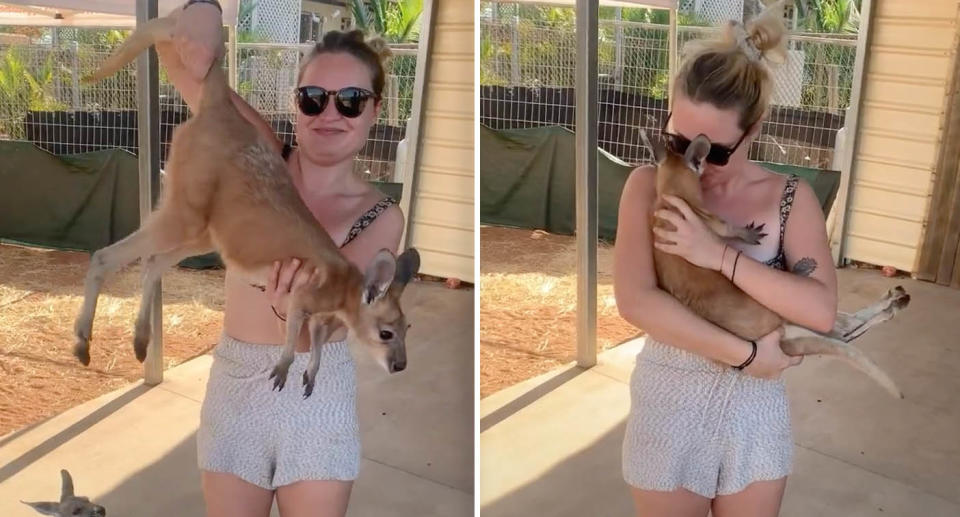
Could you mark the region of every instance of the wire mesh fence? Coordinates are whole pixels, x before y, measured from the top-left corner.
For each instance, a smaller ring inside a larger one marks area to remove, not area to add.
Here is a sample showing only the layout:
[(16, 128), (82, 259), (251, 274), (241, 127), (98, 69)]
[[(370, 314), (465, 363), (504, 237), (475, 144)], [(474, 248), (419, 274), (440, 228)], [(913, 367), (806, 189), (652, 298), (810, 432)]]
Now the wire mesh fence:
[[(574, 131), (574, 96), (576, 52), (574, 9), (561, 7), (539, 8), (504, 2), (481, 2), (480, 31), (481, 123), (496, 129), (560, 125)], [(842, 127), (845, 110), (849, 105), (855, 56), (856, 35), (792, 34), (787, 62), (772, 69), (775, 84), (771, 112), (750, 152), (751, 159), (818, 168), (830, 168), (837, 131)], [(598, 33), (599, 146), (629, 163), (636, 164), (651, 159), (641, 140), (640, 130), (658, 131), (666, 117), (669, 88), (669, 27), (662, 23), (637, 22), (601, 16)], [(717, 28), (701, 26), (680, 26), (677, 33), (678, 49), (690, 40), (713, 36)]]
[[(81, 79), (96, 69), (122, 42), (128, 32), (97, 29), (59, 29), (53, 38), (51, 30), (27, 43), (0, 43), (0, 140), (29, 141), (55, 154), (77, 153), (116, 147), (137, 153), (137, 109), (135, 64), (128, 65), (112, 76), (96, 83), (84, 84)], [(301, 53), (309, 51), (311, 45), (293, 44), (242, 43), (237, 45), (237, 92), (267, 119), (285, 142), (295, 144), (293, 96)], [(403, 181), (395, 175), (396, 148), (405, 135), (412, 107), (417, 55), (416, 45), (396, 45), (389, 63), (380, 114), (355, 164), (355, 172), (368, 179), (380, 181)], [(173, 129), (189, 116), (188, 108), (160, 67), (160, 119), (162, 164), (166, 158)]]

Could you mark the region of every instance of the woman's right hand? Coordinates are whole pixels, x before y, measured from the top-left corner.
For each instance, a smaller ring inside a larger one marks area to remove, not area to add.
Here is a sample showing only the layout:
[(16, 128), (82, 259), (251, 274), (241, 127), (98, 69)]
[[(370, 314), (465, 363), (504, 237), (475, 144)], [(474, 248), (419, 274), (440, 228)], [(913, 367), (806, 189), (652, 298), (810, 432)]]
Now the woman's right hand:
[(191, 77), (198, 82), (203, 80), (215, 59), (224, 55), (225, 51), (222, 39), (222, 17), (218, 8), (208, 3), (195, 3), (184, 9), (178, 6), (171, 14), (176, 20), (171, 43), (157, 44), (158, 54), (165, 67), (181, 67), (188, 72)]
[(780, 327), (757, 340), (757, 352), (754, 359), (743, 371), (748, 374), (756, 377), (768, 379), (778, 379), (786, 368), (800, 364), (803, 358), (802, 356), (790, 356), (784, 353), (780, 346), (780, 341), (783, 336), (784, 328)]
[(302, 267), (302, 263), (297, 257), (283, 262), (275, 261), (271, 277), (267, 283), (266, 292), (272, 306), (280, 315), (286, 318), (287, 306), (290, 293), (297, 287), (309, 282), (316, 269), (310, 270)]

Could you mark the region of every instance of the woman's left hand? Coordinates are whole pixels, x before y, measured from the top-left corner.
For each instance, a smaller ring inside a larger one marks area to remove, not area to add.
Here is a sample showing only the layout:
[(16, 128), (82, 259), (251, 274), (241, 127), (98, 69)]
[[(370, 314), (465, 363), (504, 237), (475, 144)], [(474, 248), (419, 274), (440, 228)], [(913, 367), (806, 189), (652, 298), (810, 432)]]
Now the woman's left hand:
[(680, 213), (664, 208), (656, 211), (654, 215), (659, 218), (672, 224), (677, 229), (673, 231), (665, 228), (654, 227), (653, 231), (658, 239), (654, 243), (655, 248), (667, 253), (677, 255), (697, 266), (718, 271), (721, 269), (724, 249), (727, 245), (712, 231), (705, 225), (684, 200), (674, 196), (663, 195), (664, 201), (675, 208)]

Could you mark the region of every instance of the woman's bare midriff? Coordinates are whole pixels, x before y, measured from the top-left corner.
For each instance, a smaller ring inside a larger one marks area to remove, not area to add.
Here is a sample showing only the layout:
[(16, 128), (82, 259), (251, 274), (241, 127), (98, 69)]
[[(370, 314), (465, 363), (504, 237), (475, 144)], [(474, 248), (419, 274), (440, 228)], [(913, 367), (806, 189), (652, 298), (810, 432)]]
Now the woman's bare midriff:
[[(285, 333), (285, 323), (279, 320), (271, 307), (270, 297), (258, 288), (251, 286), (251, 281), (239, 273), (233, 274), (228, 270), (225, 276), (225, 303), (223, 328), (225, 333), (235, 339), (250, 343), (278, 346), (283, 344)], [(331, 235), (335, 242), (342, 242), (353, 223), (364, 211), (380, 199), (378, 192), (370, 187), (364, 195), (345, 196), (337, 201), (303, 199), (310, 210)], [(309, 352), (309, 334), (305, 324), (300, 333), (297, 348), (297, 352)], [(327, 340), (332, 342), (344, 340), (347, 335), (346, 329), (340, 329)], [(277, 307), (281, 313), (285, 309)]]

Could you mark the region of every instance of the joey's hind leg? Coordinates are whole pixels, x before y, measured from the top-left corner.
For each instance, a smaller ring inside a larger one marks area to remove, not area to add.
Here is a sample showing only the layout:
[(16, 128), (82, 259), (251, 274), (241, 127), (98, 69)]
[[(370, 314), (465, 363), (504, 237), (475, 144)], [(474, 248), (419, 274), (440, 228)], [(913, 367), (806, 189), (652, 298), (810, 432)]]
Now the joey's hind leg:
[(194, 255), (199, 255), (211, 251), (213, 248), (208, 235), (204, 234), (201, 238), (195, 240), (184, 246), (169, 252), (152, 255), (146, 259), (144, 264), (143, 291), (141, 303), (135, 327), (134, 342), (135, 355), (141, 363), (145, 360), (147, 349), (151, 335), (151, 308), (162, 274), (182, 260)]
[(287, 315), (287, 323), (285, 331), (285, 343), (282, 350), (281, 357), (271, 373), (269, 378), (274, 380), (274, 389), (282, 390), (285, 384), (290, 366), (294, 360), (297, 341), (306, 315), (304, 311), (304, 295), (306, 291), (301, 287), (295, 288), (289, 297), (289, 305)]
[(829, 336), (848, 342), (857, 338), (871, 328), (893, 318), (897, 313), (908, 305), (910, 301), (910, 297), (901, 286), (896, 286), (888, 291), (882, 299), (852, 314), (838, 312), (835, 324)]
[(91, 258), (84, 284), (84, 298), (81, 310), (75, 321), (75, 338), (74, 355), (85, 365), (90, 365), (89, 342), (92, 332), (92, 326), (99, 295), (106, 275), (111, 274), (141, 257), (164, 251), (163, 246), (168, 244), (160, 240), (161, 233), (156, 216), (146, 222), (140, 229), (118, 242), (94, 252)]
[(311, 354), (308, 365), (303, 374), (304, 398), (308, 398), (312, 393), (320, 363), (322, 349), (328, 338), (338, 327), (334, 319), (315, 315), (310, 319), (308, 323), (311, 340)]

